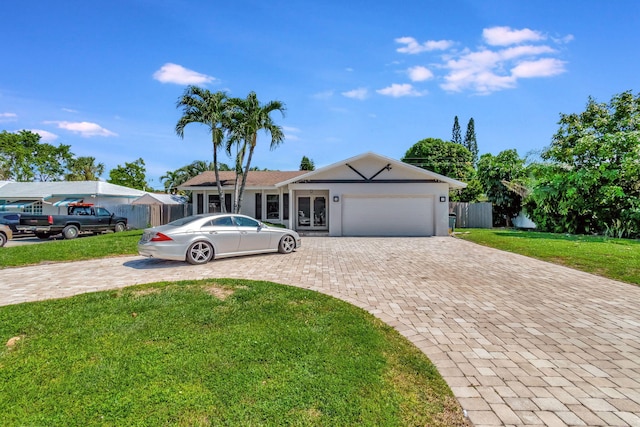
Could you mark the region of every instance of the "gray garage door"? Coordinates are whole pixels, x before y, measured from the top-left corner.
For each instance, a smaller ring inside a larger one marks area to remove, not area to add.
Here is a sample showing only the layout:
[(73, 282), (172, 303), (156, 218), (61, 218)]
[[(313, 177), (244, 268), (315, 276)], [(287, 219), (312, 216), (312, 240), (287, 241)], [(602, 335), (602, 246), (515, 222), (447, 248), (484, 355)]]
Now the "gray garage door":
[(432, 236), (434, 232), (434, 214), (433, 197), (399, 196), (382, 196), (378, 195), (364, 196), (344, 196), (342, 206), (342, 235), (347, 236)]

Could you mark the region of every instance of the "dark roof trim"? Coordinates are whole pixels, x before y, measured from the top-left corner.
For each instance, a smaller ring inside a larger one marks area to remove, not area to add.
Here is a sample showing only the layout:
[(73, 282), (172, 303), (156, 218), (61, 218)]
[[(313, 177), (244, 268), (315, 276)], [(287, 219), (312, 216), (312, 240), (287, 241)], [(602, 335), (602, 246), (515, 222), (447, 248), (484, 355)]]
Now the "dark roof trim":
[(444, 181), (433, 179), (389, 179), (385, 180), (381, 179), (377, 180), (372, 180), (334, 179), (320, 179), (316, 180), (310, 179), (298, 181), (294, 183), (323, 183), (321, 184), (330, 183), (353, 183), (364, 184), (383, 183), (387, 184), (404, 183), (444, 183)]

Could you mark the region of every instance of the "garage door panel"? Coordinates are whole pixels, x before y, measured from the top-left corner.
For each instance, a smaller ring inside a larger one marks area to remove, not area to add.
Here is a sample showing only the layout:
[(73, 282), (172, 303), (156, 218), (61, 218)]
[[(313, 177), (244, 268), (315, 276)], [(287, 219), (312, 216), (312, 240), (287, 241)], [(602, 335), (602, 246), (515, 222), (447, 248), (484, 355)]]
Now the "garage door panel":
[(433, 197), (393, 197), (375, 196), (367, 197), (347, 196), (343, 198), (342, 213), (342, 234), (346, 236), (433, 236)]

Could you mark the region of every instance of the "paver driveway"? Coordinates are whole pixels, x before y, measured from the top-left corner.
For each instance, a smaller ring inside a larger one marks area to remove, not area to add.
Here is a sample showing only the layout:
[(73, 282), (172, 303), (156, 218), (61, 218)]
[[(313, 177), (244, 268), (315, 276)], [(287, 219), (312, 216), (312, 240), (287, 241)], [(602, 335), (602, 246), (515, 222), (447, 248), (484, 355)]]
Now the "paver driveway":
[(222, 277), (268, 280), (315, 290), (335, 296), (366, 309), (394, 327), (421, 349), (434, 362), (475, 425), (573, 425), (640, 426), (640, 288), (452, 238), (339, 238), (307, 237), (299, 251), (287, 256), (278, 254), (219, 260), (203, 266), (193, 266), (183, 263), (126, 257), (0, 270), (0, 305), (57, 297), (154, 281)]

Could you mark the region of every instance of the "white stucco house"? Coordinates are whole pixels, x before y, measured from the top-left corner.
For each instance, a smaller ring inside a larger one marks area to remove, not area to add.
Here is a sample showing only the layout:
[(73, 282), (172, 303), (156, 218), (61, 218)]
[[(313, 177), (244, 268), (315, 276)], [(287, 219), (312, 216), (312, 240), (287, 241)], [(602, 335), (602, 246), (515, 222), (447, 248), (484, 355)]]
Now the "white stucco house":
[(101, 181), (20, 182), (0, 181), (0, 211), (6, 211), (25, 212), (39, 214), (66, 214), (68, 204), (76, 202), (92, 203), (98, 205), (130, 204), (135, 200), (147, 193), (146, 192)]
[[(246, 187), (241, 206), (242, 213), (270, 222), (282, 224), (300, 232), (319, 232), (334, 236), (448, 236), (449, 190), (467, 187), (465, 183), (374, 153), (368, 152), (313, 171), (253, 171), (248, 174)], [(203, 173), (178, 187), (193, 192), (194, 213), (218, 212), (221, 208), (214, 171)], [(220, 171), (220, 176), (226, 207), (229, 212), (232, 203), (235, 172)]]

